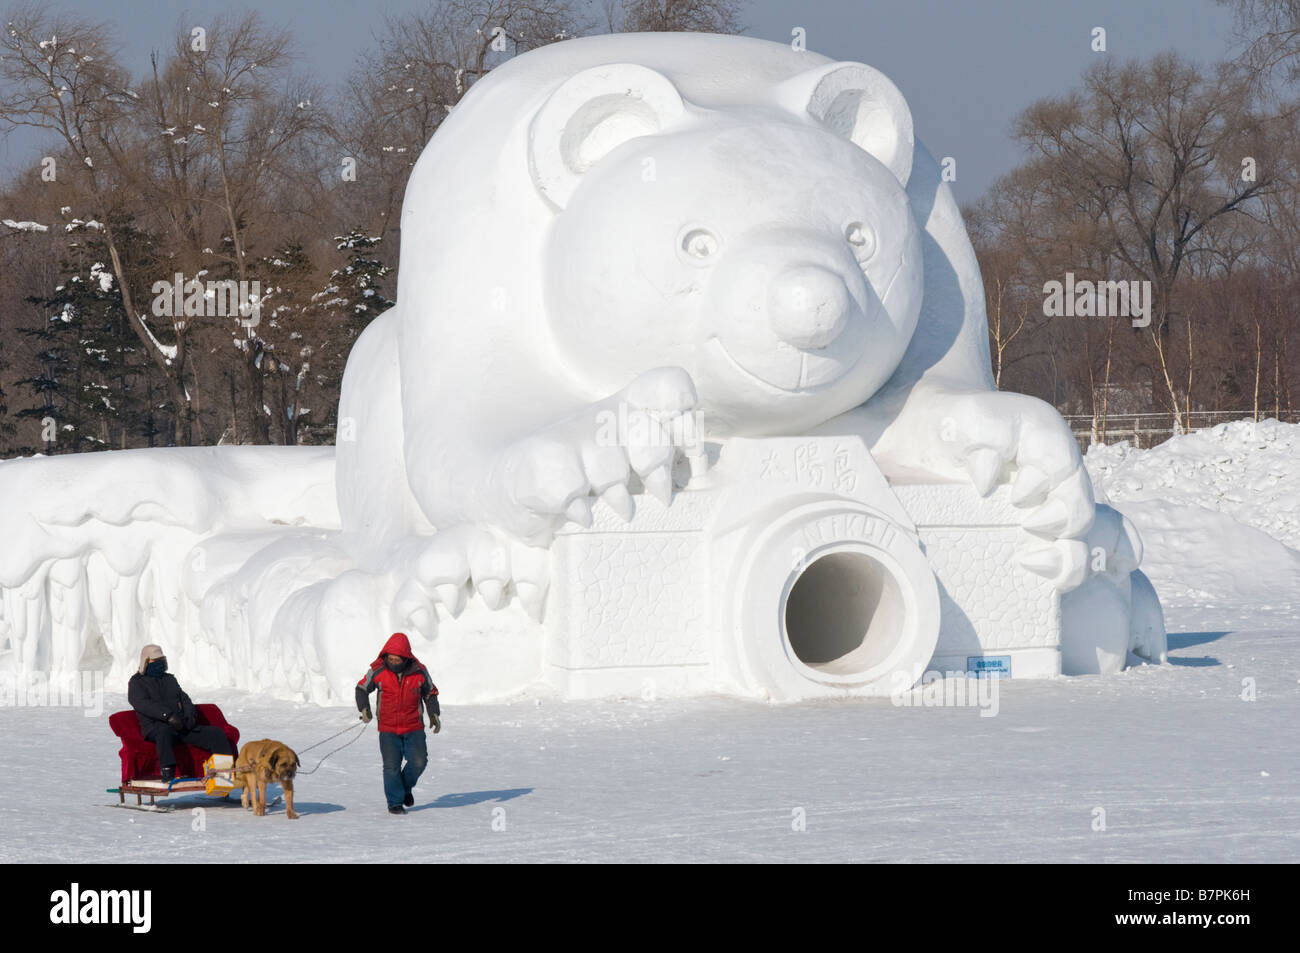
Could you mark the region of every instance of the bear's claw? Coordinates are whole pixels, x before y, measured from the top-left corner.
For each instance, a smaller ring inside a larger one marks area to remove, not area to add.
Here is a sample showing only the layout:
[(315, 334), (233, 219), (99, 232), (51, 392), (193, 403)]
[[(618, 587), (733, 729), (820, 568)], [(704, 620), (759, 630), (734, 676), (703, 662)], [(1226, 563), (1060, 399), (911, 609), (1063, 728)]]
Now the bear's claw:
[(694, 445), (695, 427), (685, 427), (684, 415), (693, 412), (698, 399), (690, 376), (680, 368), (664, 367), (642, 373), (624, 389), (509, 447), (488, 476), (488, 523), (507, 534), (534, 545), (546, 546), (565, 520), (590, 527), (592, 497), (603, 498), (624, 521), (632, 517), (631, 485), (634, 473), (646, 492), (668, 505), (673, 495), (673, 470), (679, 450), (702, 456)]
[(1018, 561), (1027, 569), (1051, 580), (1063, 592), (1080, 584), (1086, 574), (1086, 547), (1080, 542), (1093, 522), (1095, 508), (1092, 487), (1074, 438), (1067, 425), (1050, 405), (1018, 393), (991, 392), (953, 394), (944, 423), (941, 453), (959, 473), (963, 469), (977, 493), (987, 498), (999, 483), (1010, 481), (1010, 503), (1025, 512), (1020, 523), (1025, 532)]

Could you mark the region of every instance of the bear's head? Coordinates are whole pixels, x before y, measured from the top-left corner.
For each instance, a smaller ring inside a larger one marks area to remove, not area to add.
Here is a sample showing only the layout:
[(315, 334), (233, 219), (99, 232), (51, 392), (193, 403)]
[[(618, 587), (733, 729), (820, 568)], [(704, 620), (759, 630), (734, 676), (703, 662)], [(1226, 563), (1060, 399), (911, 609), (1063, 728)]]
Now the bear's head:
[(695, 378), (704, 431), (712, 437), (797, 432), (860, 405), (888, 380), (904, 354), (917, 323), (922, 297), (921, 237), (905, 189), (912, 162), (911, 114), (897, 88), (878, 72), (861, 64), (835, 63), (799, 75), (774, 89), (768, 101), (706, 108), (685, 101), (668, 77), (639, 65), (617, 64), (585, 70), (558, 86), (531, 120), (528, 139), (532, 180), (554, 212), (546, 249), (545, 307), (551, 333), (569, 374), (594, 391), (612, 393), (642, 371), (661, 365), (681, 365)]

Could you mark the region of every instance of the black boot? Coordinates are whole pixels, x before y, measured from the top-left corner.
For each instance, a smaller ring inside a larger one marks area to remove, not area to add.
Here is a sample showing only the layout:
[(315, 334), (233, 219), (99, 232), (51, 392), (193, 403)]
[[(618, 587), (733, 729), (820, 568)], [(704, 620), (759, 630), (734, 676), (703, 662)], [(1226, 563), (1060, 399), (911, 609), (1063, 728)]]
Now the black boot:
[(165, 783), (170, 783), (175, 780), (175, 765), (170, 765), (162, 768), (161, 771), (161, 780)]
[(406, 813), (405, 808), (400, 805), (396, 806), (391, 806), (387, 809), (390, 814), (401, 815)]

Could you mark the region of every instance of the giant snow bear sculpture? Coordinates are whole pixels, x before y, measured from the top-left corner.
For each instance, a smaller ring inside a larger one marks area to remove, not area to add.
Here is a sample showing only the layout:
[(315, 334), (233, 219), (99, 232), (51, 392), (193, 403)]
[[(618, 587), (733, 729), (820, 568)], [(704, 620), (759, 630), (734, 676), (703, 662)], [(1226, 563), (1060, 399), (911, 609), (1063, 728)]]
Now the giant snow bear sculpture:
[[(603, 496), (622, 511), (631, 473), (666, 497), (666, 455), (630, 462), (594, 444), (599, 410), (620, 404), (663, 414), (697, 409), (706, 439), (819, 432), (861, 435), (888, 477), (973, 481), (982, 494), (1012, 476), (1027, 525), (1048, 543), (1031, 555), (1033, 567), (1069, 588), (1083, 580), (1083, 535), (1094, 517), (1091, 487), (1070, 431), (1052, 407), (1033, 399), (992, 389), (979, 270), (952, 196), (931, 156), (914, 140), (910, 110), (894, 85), (876, 70), (757, 40), (699, 35), (623, 35), (558, 43), (508, 62), (471, 89), (426, 149), (412, 174), (403, 211), (399, 305), (368, 328), (348, 362), (341, 413), (357, 437), (338, 446), (338, 475), (343, 526), (383, 554), (402, 536), (470, 522), (541, 544), (569, 517), (584, 519), (589, 497)], [(375, 485), (379, 459), (387, 482)]]
[[(340, 526), (306, 539), (209, 542), (226, 556), (187, 581), (212, 661), (234, 626), (254, 656), (268, 640), (288, 683), (320, 700), (345, 693), (355, 642), (400, 627), (435, 643), (425, 654), (464, 683), (464, 694), (487, 698), (546, 679), (571, 696), (629, 689), (648, 670), (669, 690), (726, 690), (784, 698), (897, 690), (941, 658), (948, 666), (1014, 649), (1021, 675), (1060, 672), (1060, 594), (1086, 585), (1116, 590), (1107, 638), (1136, 646), (1126, 616), (1143, 615), (1148, 654), (1160, 655), (1144, 588), (1127, 585), (1137, 559), (1109, 564), (1107, 581), (1089, 580), (1094, 494), (1071, 431), (1050, 405), (992, 387), (981, 276), (956, 205), (897, 88), (877, 70), (749, 38), (663, 33), (593, 37), (557, 43), (506, 62), (472, 87), (418, 159), (404, 201), (397, 305), (367, 328), (352, 351), (344, 378), (335, 474)], [(1141, 550), (1124, 526), (1101, 546), (1102, 556)], [(280, 682), (232, 667), (228, 677), (251, 688)], [(1008, 600), (1025, 610), (1014, 623), (1004, 617)]]

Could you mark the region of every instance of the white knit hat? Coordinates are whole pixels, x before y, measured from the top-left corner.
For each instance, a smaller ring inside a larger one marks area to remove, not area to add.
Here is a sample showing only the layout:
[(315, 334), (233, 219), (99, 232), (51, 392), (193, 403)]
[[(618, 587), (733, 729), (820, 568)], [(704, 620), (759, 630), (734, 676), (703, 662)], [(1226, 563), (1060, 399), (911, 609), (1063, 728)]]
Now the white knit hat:
[(158, 644), (150, 644), (143, 647), (141, 651), (138, 672), (144, 675), (148, 663), (151, 658), (160, 658), (166, 655)]

